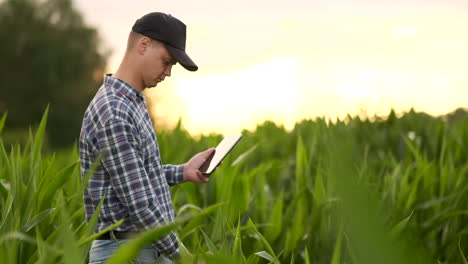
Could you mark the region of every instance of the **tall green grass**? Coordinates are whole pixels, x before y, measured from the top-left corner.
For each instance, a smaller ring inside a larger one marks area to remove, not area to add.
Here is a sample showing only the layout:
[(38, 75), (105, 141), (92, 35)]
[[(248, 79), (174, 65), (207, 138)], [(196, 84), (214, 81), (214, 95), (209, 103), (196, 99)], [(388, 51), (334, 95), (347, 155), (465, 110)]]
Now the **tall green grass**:
[[(301, 121), (291, 132), (268, 121), (253, 131), (243, 131), (244, 137), (207, 184), (185, 183), (172, 188), (177, 217), (174, 223), (144, 232), (119, 250), (108, 263), (124, 263), (136, 255), (144, 244), (173, 230), (177, 232), (182, 244), (193, 256), (184, 253), (182, 262), (189, 263), (200, 260), (209, 263), (467, 263), (463, 253), (468, 252), (467, 181), (468, 121), (464, 119), (450, 121), (411, 111), (399, 118), (392, 112), (386, 119), (376, 118), (372, 120), (349, 117), (341, 121), (331, 122), (321, 119)], [(85, 263), (91, 242), (99, 235), (94, 233), (97, 215), (87, 224), (84, 220), (82, 192), (92, 172), (82, 180), (79, 173), (78, 150), (76, 146), (59, 153), (43, 152), (48, 109), (39, 125), (29, 136), (26, 144), (6, 146), (0, 136), (0, 263)], [(183, 163), (196, 153), (217, 144), (222, 136), (212, 135), (193, 138), (180, 124), (172, 130), (158, 132), (158, 139), (164, 163)], [(0, 135), (9, 125), (5, 114), (0, 121)]]

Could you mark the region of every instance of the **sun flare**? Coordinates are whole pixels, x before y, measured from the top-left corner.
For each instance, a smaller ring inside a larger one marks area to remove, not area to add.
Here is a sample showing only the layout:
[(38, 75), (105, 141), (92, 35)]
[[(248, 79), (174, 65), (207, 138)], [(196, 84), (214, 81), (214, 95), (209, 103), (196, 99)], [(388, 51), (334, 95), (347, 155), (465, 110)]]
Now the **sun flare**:
[(265, 119), (273, 118), (287, 124), (293, 118), (298, 97), (296, 80), (297, 81), (298, 64), (296, 60), (282, 57), (235, 72), (224, 73), (177, 79), (175, 84), (177, 93), (186, 106), (186, 113), (184, 124), (191, 132), (217, 131), (223, 133), (239, 131), (239, 127), (250, 128), (255, 124)]

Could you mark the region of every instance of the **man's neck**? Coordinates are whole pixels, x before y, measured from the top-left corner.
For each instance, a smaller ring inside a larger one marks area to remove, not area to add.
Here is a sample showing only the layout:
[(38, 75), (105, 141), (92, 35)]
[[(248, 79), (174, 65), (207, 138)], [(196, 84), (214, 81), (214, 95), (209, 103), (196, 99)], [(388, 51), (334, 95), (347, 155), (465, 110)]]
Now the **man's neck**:
[(141, 79), (141, 76), (135, 71), (133, 70), (137, 68), (129, 64), (131, 63), (126, 62), (125, 59), (124, 59), (117, 70), (113, 76), (115, 78), (117, 78), (125, 82), (140, 92), (142, 93), (145, 88), (144, 84)]

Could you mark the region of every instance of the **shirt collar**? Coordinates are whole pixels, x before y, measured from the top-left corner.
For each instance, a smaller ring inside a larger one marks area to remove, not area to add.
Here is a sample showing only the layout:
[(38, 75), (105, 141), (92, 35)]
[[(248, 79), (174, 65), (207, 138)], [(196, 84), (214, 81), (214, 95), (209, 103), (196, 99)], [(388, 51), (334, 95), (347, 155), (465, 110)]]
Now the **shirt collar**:
[(138, 102), (139, 101), (145, 101), (143, 93), (137, 90), (130, 85), (123, 81), (119, 79), (112, 76), (112, 74), (105, 74), (104, 77), (104, 84), (105, 86), (109, 86), (117, 89), (130, 99)]

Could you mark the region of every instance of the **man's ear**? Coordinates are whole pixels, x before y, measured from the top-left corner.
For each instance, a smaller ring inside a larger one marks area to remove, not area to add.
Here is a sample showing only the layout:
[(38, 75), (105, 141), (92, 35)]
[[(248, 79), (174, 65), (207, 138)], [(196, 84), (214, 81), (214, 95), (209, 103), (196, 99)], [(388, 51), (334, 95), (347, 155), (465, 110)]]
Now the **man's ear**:
[(141, 38), (140, 38), (137, 43), (137, 52), (141, 55), (143, 55), (148, 49), (151, 44), (151, 40), (147, 37), (146, 36)]

